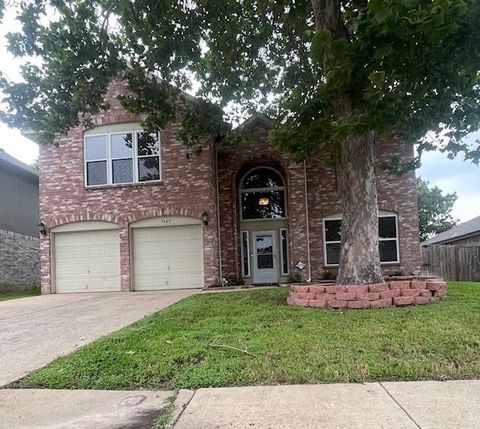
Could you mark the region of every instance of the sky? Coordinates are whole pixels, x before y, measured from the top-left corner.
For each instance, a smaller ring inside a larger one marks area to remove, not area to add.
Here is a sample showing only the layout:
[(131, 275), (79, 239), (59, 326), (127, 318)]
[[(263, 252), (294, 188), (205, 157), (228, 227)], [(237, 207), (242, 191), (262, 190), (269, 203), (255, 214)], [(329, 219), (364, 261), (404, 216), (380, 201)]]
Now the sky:
[[(437, 186), (445, 192), (456, 192), (458, 197), (452, 212), (453, 216), (463, 222), (480, 215), (480, 167), (465, 161), (460, 156), (453, 160), (448, 159), (446, 155), (438, 152), (430, 152), (423, 155), (422, 165), (417, 171), (417, 175), (428, 181), (433, 185)], [(38, 146), (26, 138), (17, 130), (9, 128), (0, 122), (0, 147), (11, 155), (28, 164), (32, 164), (38, 156)], [(11, 15), (7, 14), (0, 27), (0, 70), (8, 77), (15, 80), (19, 79), (19, 69), (21, 62), (10, 55), (7, 51), (4, 36), (7, 32), (15, 30), (16, 24)], [(480, 138), (480, 134), (469, 136), (472, 141)]]

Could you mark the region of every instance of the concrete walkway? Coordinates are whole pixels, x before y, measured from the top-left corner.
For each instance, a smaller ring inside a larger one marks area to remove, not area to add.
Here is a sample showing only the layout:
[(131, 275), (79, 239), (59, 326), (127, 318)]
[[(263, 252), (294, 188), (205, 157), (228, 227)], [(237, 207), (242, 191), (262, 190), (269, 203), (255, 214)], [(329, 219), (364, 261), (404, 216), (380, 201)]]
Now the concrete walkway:
[(62, 390), (7, 390), (0, 390), (0, 429), (125, 429), (129, 428), (142, 429), (151, 429), (155, 427), (155, 422), (169, 404), (174, 392), (156, 391), (98, 391), (78, 390), (74, 391)]
[[(338, 384), (217, 388), (179, 391), (175, 403), (175, 408), (169, 429), (378, 429), (480, 429), (480, 381), (474, 381), (369, 383), (365, 384)], [(100, 429), (154, 428), (153, 423), (165, 410), (174, 392), (150, 391), (140, 391), (32, 390), (0, 389), (0, 428), (31, 429)]]
[(181, 391), (176, 402), (177, 414), (174, 421), (173, 429), (221, 429), (225, 428), (280, 429), (415, 429), (480, 429), (480, 381), (453, 381), (443, 382), (427, 381), (425, 382), (400, 382), (353, 384), (334, 384), (201, 389), (197, 391)]
[(0, 302), (0, 386), (6, 385), (47, 364), (59, 356), (65, 355), (86, 344), (102, 336), (120, 329), (147, 315), (164, 308), (201, 290), (168, 291), (123, 293), (95, 293), (46, 295)]

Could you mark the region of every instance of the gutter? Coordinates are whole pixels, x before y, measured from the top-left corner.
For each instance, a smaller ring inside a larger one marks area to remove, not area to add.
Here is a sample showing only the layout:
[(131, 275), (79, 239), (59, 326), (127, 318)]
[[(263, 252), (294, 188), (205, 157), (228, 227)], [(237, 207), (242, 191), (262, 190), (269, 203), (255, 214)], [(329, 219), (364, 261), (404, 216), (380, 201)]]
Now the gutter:
[(220, 285), (224, 286), (223, 285), (222, 253), (221, 238), (220, 212), (219, 195), (219, 191), (218, 168), (218, 150), (216, 145), (214, 143), (215, 159), (215, 176), (216, 198), (217, 224), (218, 246), (219, 275), (219, 279)]
[(311, 273), (311, 266), (310, 243), (310, 238), (309, 221), (308, 198), (307, 172), (306, 163), (305, 158), (303, 162), (304, 166), (304, 187), (305, 201), (306, 223), (306, 230), (307, 252), (308, 277), (307, 282), (312, 282)]

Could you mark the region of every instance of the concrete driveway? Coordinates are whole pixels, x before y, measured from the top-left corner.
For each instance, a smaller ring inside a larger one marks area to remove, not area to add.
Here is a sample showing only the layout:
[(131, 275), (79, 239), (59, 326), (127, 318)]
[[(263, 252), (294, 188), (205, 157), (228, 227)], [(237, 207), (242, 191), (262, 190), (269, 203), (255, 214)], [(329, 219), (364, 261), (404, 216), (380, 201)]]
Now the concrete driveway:
[(179, 290), (171, 291), (120, 293), (99, 293), (48, 295), (0, 302), (0, 387), (21, 378), (33, 370), (43, 367), (56, 358), (70, 353), (77, 348), (89, 343), (102, 336), (120, 329), (150, 314), (166, 307), (188, 296), (200, 292), (200, 290)]

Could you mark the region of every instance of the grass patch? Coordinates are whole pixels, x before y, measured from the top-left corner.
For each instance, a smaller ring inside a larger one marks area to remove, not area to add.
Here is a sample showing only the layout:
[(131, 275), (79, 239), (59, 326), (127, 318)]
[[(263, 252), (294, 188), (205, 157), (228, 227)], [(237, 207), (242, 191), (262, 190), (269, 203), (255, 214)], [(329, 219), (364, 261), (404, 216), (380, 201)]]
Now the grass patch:
[(9, 292), (1, 293), (0, 291), (0, 301), (3, 301), (27, 297), (36, 296), (40, 295), (40, 289), (38, 288), (31, 288), (23, 291), (15, 292)]
[[(44, 369), (38, 370), (16, 385), (22, 387), (93, 389), (129, 389), (152, 388), (170, 389), (263, 384), (337, 382), (358, 382), (380, 380), (459, 379), (480, 377), (480, 283), (450, 283), (447, 300), (440, 303), (424, 306), (339, 312), (286, 306), (285, 302), (288, 291), (284, 288), (196, 295), (82, 348), (69, 356), (58, 359)], [(211, 347), (212, 342), (234, 348)]]
[(169, 399), (170, 403), (169, 404), (162, 412), (161, 416), (156, 420), (155, 425), (155, 429), (165, 429), (167, 426), (171, 421), (172, 420), (175, 408), (175, 404), (176, 396), (178, 395), (174, 395)]

